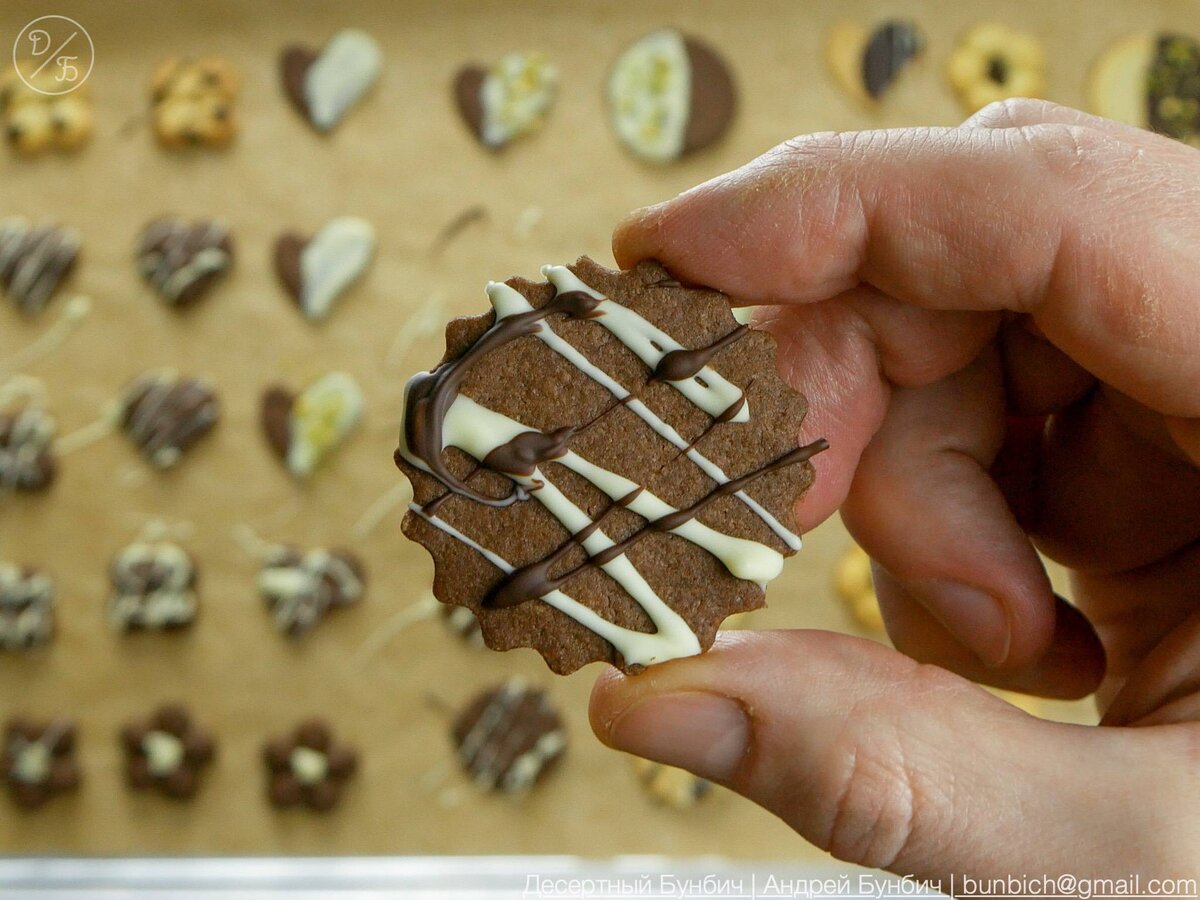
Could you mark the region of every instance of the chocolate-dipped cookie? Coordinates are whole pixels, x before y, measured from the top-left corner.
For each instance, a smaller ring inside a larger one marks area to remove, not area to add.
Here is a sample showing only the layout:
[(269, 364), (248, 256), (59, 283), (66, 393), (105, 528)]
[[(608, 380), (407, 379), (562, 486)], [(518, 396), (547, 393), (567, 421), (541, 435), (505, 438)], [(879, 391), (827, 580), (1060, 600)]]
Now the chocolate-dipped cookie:
[(558, 82), (558, 71), (541, 52), (509, 53), (490, 67), (470, 63), (459, 70), (454, 82), (454, 94), (458, 110), (470, 131), (483, 146), (494, 151), (501, 150), (516, 139), (529, 135), (540, 129), (555, 99)]
[(75, 790), (80, 782), (80, 775), (75, 756), (75, 726), (70, 720), (61, 719), (46, 723), (39, 723), (23, 718), (12, 718), (5, 725), (3, 744), (0, 754), (0, 766), (5, 776), (10, 794), (17, 804), (26, 809), (36, 809), (54, 797)]
[(330, 221), (311, 237), (288, 231), (277, 239), (274, 250), (274, 264), (277, 276), (290, 297), (305, 317), (315, 321), (326, 317), (337, 300), (365, 273), (373, 258), (376, 244), (375, 230), (368, 221), (351, 216), (341, 216)]
[(451, 731), (459, 762), (472, 782), (484, 790), (523, 794), (554, 769), (566, 750), (567, 742), (560, 716), (543, 691), (531, 688), (519, 678), (512, 678), (500, 685), (482, 692), (469, 702), (455, 718)]
[(312, 719), (300, 724), (290, 735), (268, 742), (262, 751), (268, 774), (268, 797), (272, 805), (280, 809), (303, 805), (319, 812), (326, 812), (338, 805), (347, 781), (357, 772), (358, 756), (353, 747), (335, 741), (329, 724), (320, 719)]
[(644, 261), (629, 272), (613, 272), (583, 257), (573, 267), (545, 266), (541, 284), (517, 278), (487, 286), (493, 312), (450, 323), (442, 364), (409, 380), (397, 463), (413, 483), (414, 498), (402, 529), (428, 549), (435, 563), (434, 593), (443, 602), (466, 606), (478, 617), (486, 643), (497, 650), (532, 645), (556, 672), (568, 673), (596, 659), (630, 670), (707, 649), (724, 617), (763, 605), (764, 586), (800, 546), (793, 507), (814, 478), (810, 458), (826, 446), (822, 440), (798, 448), (796, 438), (807, 403), (775, 374), (775, 341), (734, 321), (727, 297), (715, 291), (683, 287), (658, 264)]
[(80, 235), (75, 229), (49, 225), (35, 226), (18, 216), (0, 220), (0, 286), (22, 314), (33, 315), (41, 312), (71, 274), (76, 264), (80, 247)]
[(211, 733), (195, 724), (189, 711), (180, 705), (164, 705), (146, 719), (128, 723), (120, 731), (120, 741), (125, 753), (125, 773), (127, 783), (135, 790), (156, 790), (175, 799), (190, 799), (198, 790), (202, 772), (215, 759), (216, 743)]
[(213, 429), (219, 417), (219, 404), (213, 387), (204, 380), (167, 371), (146, 372), (127, 387), (120, 402), (119, 423), (123, 431), (148, 462), (161, 470), (177, 465), (185, 452)]
[(40, 569), (0, 561), (0, 650), (29, 650), (48, 642), (54, 634), (54, 611), (55, 589), (51, 578)]
[(867, 104), (874, 104), (881, 100), (924, 51), (925, 40), (918, 26), (910, 20), (896, 19), (886, 21), (870, 29), (857, 22), (843, 21), (834, 26), (827, 39), (825, 56), (829, 70), (841, 87), (853, 96)]
[(137, 262), (144, 279), (169, 307), (187, 307), (203, 297), (230, 270), (233, 260), (233, 244), (228, 230), (222, 222), (214, 220), (189, 221), (173, 216), (164, 216), (150, 222), (142, 232), (137, 252)]
[(151, 82), (151, 114), (155, 136), (162, 147), (176, 149), (201, 146), (222, 147), (230, 143), (237, 130), (235, 104), (240, 87), (240, 79), (235, 69), (227, 60), (217, 57), (186, 58), (172, 57), (161, 62), (155, 70)]
[(737, 108), (737, 94), (730, 68), (713, 47), (698, 39), (669, 28), (650, 33), (623, 50), (608, 75), (607, 94), (611, 124), (620, 142), (639, 159), (654, 163), (666, 163), (713, 145), (725, 134)]
[(281, 77), (285, 93), (298, 112), (319, 132), (330, 132), (345, 115), (371, 88), (378, 78), (382, 65), (382, 55), (378, 45), (368, 33), (356, 29), (344, 29), (333, 36), (319, 52), (298, 44), (285, 47), (280, 59)]
[(175, 543), (167, 541), (138, 540), (124, 548), (113, 558), (109, 572), (111, 587), (106, 616), (112, 627), (119, 632), (176, 630), (188, 627), (194, 621), (198, 606), (196, 591), (197, 576), (195, 562), (189, 553)]
[(1093, 66), (1088, 83), (1089, 108), (1096, 114), (1146, 128), (1200, 148), (1200, 41), (1191, 36), (1163, 32), (1131, 35), (1115, 43), (1104, 51)]
[(285, 386), (275, 385), (264, 393), (260, 408), (260, 421), (269, 446), (296, 478), (306, 478), (357, 429), (362, 416), (363, 399), (360, 388), (351, 376), (343, 372), (331, 372), (313, 382), (297, 394)]
[(37, 492), (46, 489), (56, 477), (58, 465), (53, 442), (57, 430), (55, 420), (44, 409), (27, 402), (1, 405), (0, 412), (0, 495), (7, 491)]
[(271, 614), (273, 622), (279, 631), (291, 637), (302, 635), (314, 627), (329, 610), (349, 606), (361, 599), (365, 589), (365, 569), (360, 559), (348, 550), (319, 548), (303, 552), (291, 546), (278, 546), (266, 560), (258, 578), (259, 591)]

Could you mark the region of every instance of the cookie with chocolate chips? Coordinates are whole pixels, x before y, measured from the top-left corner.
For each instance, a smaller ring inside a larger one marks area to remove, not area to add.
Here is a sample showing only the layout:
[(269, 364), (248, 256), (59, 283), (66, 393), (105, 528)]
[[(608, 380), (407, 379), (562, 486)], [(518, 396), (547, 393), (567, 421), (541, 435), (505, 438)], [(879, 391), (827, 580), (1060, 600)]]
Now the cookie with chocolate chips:
[(434, 593), (442, 602), (468, 607), (478, 618), (485, 642), (494, 649), (533, 646), (555, 672), (568, 673), (591, 661), (612, 662), (628, 672), (709, 648), (723, 618), (763, 605), (765, 586), (800, 545), (793, 508), (815, 477), (810, 458), (825, 447), (823, 440), (797, 446), (807, 402), (776, 375), (774, 339), (737, 324), (722, 293), (683, 286), (657, 263), (644, 262), (627, 272), (610, 271), (583, 257), (573, 267), (546, 266), (542, 283), (518, 278), (487, 285), (493, 311), (448, 325), (446, 355), (438, 366), (409, 380), (397, 464), (413, 483), (414, 498), (402, 529), (428, 549), (435, 563)]

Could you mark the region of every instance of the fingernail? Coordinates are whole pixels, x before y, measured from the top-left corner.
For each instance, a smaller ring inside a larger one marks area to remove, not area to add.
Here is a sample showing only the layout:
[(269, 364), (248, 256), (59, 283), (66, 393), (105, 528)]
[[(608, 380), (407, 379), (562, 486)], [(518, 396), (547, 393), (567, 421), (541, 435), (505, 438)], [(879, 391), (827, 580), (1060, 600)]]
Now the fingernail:
[(650, 697), (638, 703), (620, 715), (609, 728), (609, 741), (613, 746), (633, 754), (687, 770), (714, 781), (728, 781), (736, 772), (747, 752), (750, 738), (750, 723), (745, 710), (737, 702), (722, 696), (700, 692), (684, 692)]
[(950, 580), (928, 580), (910, 585), (921, 595), (928, 610), (953, 636), (974, 653), (986, 665), (993, 667), (1000, 666), (1007, 661), (1011, 647), (1012, 634), (1006, 611), (998, 599), (972, 586)]

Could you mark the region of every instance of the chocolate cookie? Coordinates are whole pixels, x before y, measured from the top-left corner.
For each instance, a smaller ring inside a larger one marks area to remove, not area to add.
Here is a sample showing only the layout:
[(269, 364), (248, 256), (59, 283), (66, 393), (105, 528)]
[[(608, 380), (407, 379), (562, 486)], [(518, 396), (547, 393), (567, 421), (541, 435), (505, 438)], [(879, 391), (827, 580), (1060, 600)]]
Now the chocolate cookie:
[(28, 809), (38, 808), (55, 796), (72, 791), (78, 787), (80, 775), (75, 758), (75, 725), (67, 720), (58, 720), (48, 723), (36, 723), (23, 718), (13, 718), (6, 724), (0, 762), (12, 797), (19, 806)]
[(472, 63), (464, 66), (455, 78), (454, 93), (459, 112), (471, 132), (484, 147), (497, 152), (513, 141), (538, 131), (555, 100), (559, 73), (542, 52), (509, 53), (489, 68)]
[(886, 21), (869, 30), (857, 22), (842, 21), (831, 30), (826, 43), (826, 61), (831, 73), (841, 86), (853, 96), (869, 104), (878, 102), (922, 54), (925, 46), (923, 34), (914, 22), (900, 19)]
[(556, 672), (566, 673), (597, 659), (632, 671), (653, 663), (698, 653), (710, 646), (724, 617), (763, 605), (763, 586), (780, 572), (784, 556), (799, 550), (793, 507), (814, 478), (809, 458), (826, 446), (823, 441), (796, 447), (807, 402), (776, 376), (773, 338), (737, 324), (722, 293), (683, 287), (659, 265), (648, 261), (620, 274), (582, 257), (573, 267), (547, 266), (544, 284), (516, 278), (487, 286), (494, 312), (450, 323), (443, 363), (410, 379), (397, 463), (414, 485), (414, 499), (402, 529), (426, 547), (435, 561), (434, 593), (443, 602), (467, 606), (478, 617), (486, 643), (495, 650), (532, 645)]
[(170, 468), (179, 462), (185, 452), (213, 429), (219, 417), (219, 405), (212, 385), (200, 379), (180, 376), (173, 372), (161, 371), (143, 374), (126, 388), (121, 403), (119, 422), (126, 435), (150, 463), (160, 469)]
[(542, 691), (529, 688), (521, 679), (513, 678), (476, 696), (456, 717), (452, 726), (452, 736), (459, 761), (470, 779), (483, 790), (521, 793), (531, 788), (553, 769), (564, 753), (567, 745), (566, 735), (557, 711)]
[(73, 229), (50, 225), (34, 226), (24, 219), (13, 217), (0, 220), (0, 286), (21, 312), (30, 315), (40, 313), (73, 271), (79, 254), (80, 240), (78, 232)]
[(301, 312), (310, 320), (321, 320), (327, 316), (338, 298), (365, 273), (373, 258), (376, 244), (375, 231), (369, 222), (356, 217), (344, 216), (331, 220), (310, 238), (294, 232), (287, 232), (277, 239), (274, 252), (274, 265), (279, 280)]
[(53, 446), (57, 426), (53, 417), (37, 406), (21, 403), (0, 410), (0, 494), (11, 490), (33, 492), (45, 489), (52, 483), (57, 473), (57, 459)]
[(1200, 41), (1186, 35), (1167, 33), (1145, 33), (1127, 36), (1106, 49), (1093, 66), (1088, 83), (1089, 108), (1096, 114), (1146, 128), (1200, 148)]
[(228, 229), (219, 221), (189, 221), (166, 215), (147, 224), (141, 236), (137, 253), (138, 264), (144, 278), (168, 306), (187, 307), (202, 297), (231, 269), (233, 259), (232, 241)]
[(350, 109), (368, 92), (378, 78), (382, 65), (382, 55), (377, 43), (369, 34), (357, 29), (345, 29), (335, 34), (319, 52), (302, 45), (290, 45), (283, 51), (280, 62), (282, 83), (287, 97), (300, 114), (318, 131), (327, 132), (333, 129)]
[(643, 37), (624, 50), (613, 65), (608, 78), (607, 91), (611, 124), (620, 142), (636, 156), (648, 162), (665, 163), (711, 146), (723, 136), (732, 120), (737, 106), (737, 92), (728, 66), (715, 49), (703, 42), (673, 29), (661, 29)]
[(47, 643), (54, 634), (54, 610), (55, 588), (48, 575), (39, 569), (0, 562), (0, 650), (28, 650)]
[(236, 133), (235, 103), (240, 87), (240, 80), (234, 67), (226, 60), (216, 57), (188, 58), (172, 57), (159, 64), (152, 77), (151, 89), (152, 117), (155, 135), (161, 146), (171, 149), (201, 146), (220, 147), (227, 145)]
[(121, 632), (140, 630), (153, 631), (182, 629), (192, 624), (197, 612), (198, 603), (195, 589), (197, 577), (195, 564), (190, 554), (176, 544), (165, 541), (137, 541), (124, 548), (112, 561), (109, 574), (112, 587), (108, 604), (107, 617), (114, 629)]
[(319, 812), (329, 811), (338, 804), (346, 783), (357, 772), (358, 760), (356, 751), (351, 747), (334, 741), (330, 726), (323, 720), (313, 719), (300, 724), (291, 735), (270, 741), (264, 748), (263, 756), (268, 772), (268, 797), (273, 806), (283, 808), (304, 805)]
[(131, 722), (122, 728), (119, 738), (126, 754), (125, 769), (127, 783), (136, 790), (155, 789), (168, 796), (179, 799), (189, 799), (198, 791), (201, 773), (213, 760), (216, 748), (215, 741), (209, 732), (197, 726), (186, 708), (176, 705), (164, 705), (143, 721)]
[(339, 549), (318, 549), (302, 552), (293, 547), (281, 546), (267, 560), (258, 578), (259, 591), (271, 612), (274, 623), (282, 633), (295, 637), (309, 631), (329, 610), (354, 604), (361, 598), (365, 589), (365, 570), (359, 558), (348, 551)]
[(361, 391), (352, 377), (344, 372), (331, 372), (312, 383), (298, 394), (283, 386), (270, 387), (263, 395), (260, 411), (260, 421), (269, 446), (284, 463), (291, 474), (299, 478), (307, 478), (358, 426), (361, 418), (363, 402)]

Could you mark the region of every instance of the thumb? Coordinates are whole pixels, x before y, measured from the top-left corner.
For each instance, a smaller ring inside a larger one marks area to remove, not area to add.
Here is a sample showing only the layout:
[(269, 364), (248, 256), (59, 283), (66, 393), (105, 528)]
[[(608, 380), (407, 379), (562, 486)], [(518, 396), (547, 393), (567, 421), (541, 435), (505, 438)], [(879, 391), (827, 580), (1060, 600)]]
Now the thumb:
[(657, 666), (635, 677), (609, 671), (598, 680), (589, 711), (595, 733), (609, 746), (683, 768), (727, 786), (781, 817), (804, 837), (843, 860), (924, 878), (1068, 874), (1098, 877), (1140, 871), (1158, 875), (1195, 874), (1196, 790), (1186, 775), (1200, 745), (1193, 725), (1126, 730), (1053, 724), (1030, 717), (962, 679), (866, 640), (813, 631), (724, 633), (708, 654)]

